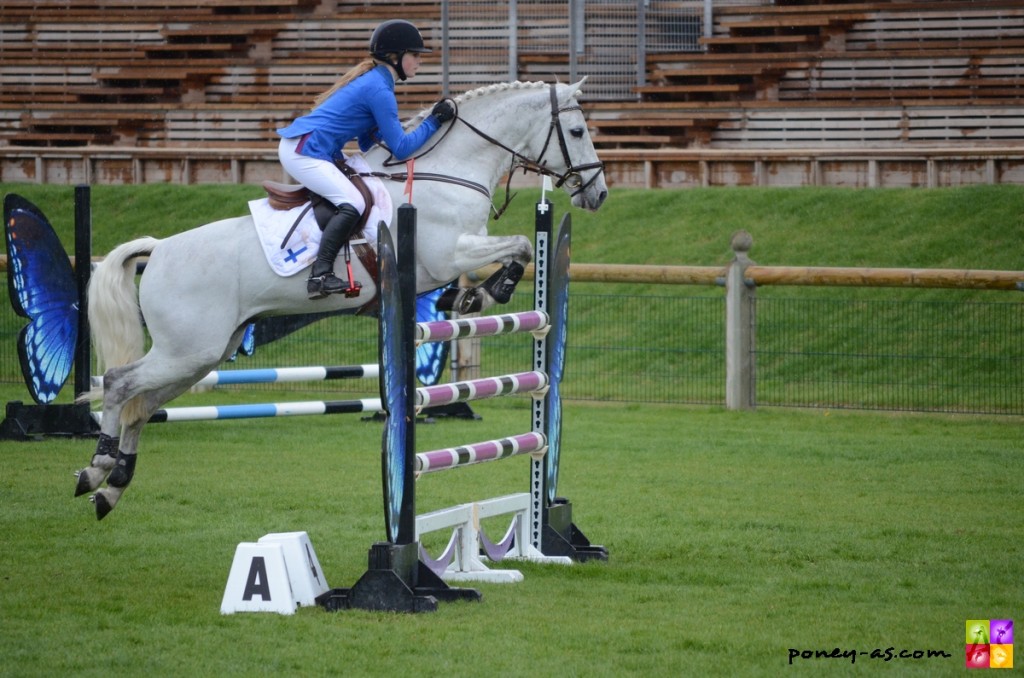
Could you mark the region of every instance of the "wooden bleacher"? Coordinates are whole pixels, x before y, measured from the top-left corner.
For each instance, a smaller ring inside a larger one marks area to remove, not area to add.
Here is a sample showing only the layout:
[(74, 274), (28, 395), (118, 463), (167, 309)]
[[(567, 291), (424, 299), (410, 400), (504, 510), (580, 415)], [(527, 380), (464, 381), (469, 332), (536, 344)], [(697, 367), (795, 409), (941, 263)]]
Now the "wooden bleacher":
[[(636, 88), (637, 100), (586, 102), (596, 146), (621, 152), (703, 148), (883, 148), (895, 145), (1024, 143), (1024, 6), (1011, 0), (858, 2), (779, 0), (772, 4), (725, 4), (716, 8), (715, 35), (702, 39), (705, 52), (648, 54), (646, 86)], [(365, 54), (367, 37), (379, 21), (401, 15), (415, 20), (433, 44), (440, 41), (440, 8), (427, 0), (322, 3), (311, 0), (0, 0), (0, 145), (63, 148), (105, 146), (265, 148), (276, 144), (275, 129), (308, 109), (316, 97)], [(550, 48), (565, 42), (565, 27), (553, 6), (522, 6), (518, 77), (568, 80), (570, 67), (564, 50)], [(441, 93), (440, 52), (434, 51), (415, 80), (397, 87), (401, 113), (408, 116), (433, 103)], [(628, 49), (633, 37), (603, 26), (600, 40), (610, 48)], [(489, 48), (482, 36), (496, 28), (485, 22), (458, 28), (478, 38), (481, 51)], [(491, 47), (500, 58), (503, 43), (497, 39)]]
[[(315, 0), (229, 0), (212, 4), (193, 0), (71, 0), (0, 0), (0, 8), (5, 20), (0, 32), (0, 84), (0, 144), (63, 147), (115, 144), (164, 145), (207, 143), (218, 133), (230, 144), (273, 144), (275, 127), (309, 109), (317, 95), (330, 87), (348, 66), (365, 57), (369, 32), (392, 11), (416, 18), (428, 30), (440, 10), (433, 4), (413, 0), (376, 7), (362, 3), (346, 7), (343, 16), (320, 7)], [(400, 105), (408, 115), (440, 97), (439, 54), (427, 59), (417, 80), (398, 89)]]
[[(664, 147), (666, 131), (679, 124), (672, 138), (681, 147), (732, 147), (738, 144), (785, 145), (796, 143), (805, 132), (809, 143), (844, 145), (906, 143), (927, 139), (949, 141), (998, 138), (1024, 140), (1020, 124), (1009, 122), (1014, 116), (932, 116), (932, 109), (1009, 106), (1016, 112), (1024, 102), (1024, 9), (1018, 1), (952, 1), (942, 2), (800, 2), (720, 7), (715, 36), (702, 39), (706, 53), (648, 55), (648, 85), (636, 89), (644, 105), (656, 108), (674, 107), (671, 115), (593, 114), (596, 136), (604, 147)], [(945, 138), (940, 127), (932, 127), (926, 132), (912, 128), (916, 120), (946, 119)], [(993, 120), (991, 133), (970, 127), (979, 121)], [(903, 125), (903, 133), (885, 127), (893, 122)], [(626, 126), (630, 117), (637, 121), (637, 126)]]

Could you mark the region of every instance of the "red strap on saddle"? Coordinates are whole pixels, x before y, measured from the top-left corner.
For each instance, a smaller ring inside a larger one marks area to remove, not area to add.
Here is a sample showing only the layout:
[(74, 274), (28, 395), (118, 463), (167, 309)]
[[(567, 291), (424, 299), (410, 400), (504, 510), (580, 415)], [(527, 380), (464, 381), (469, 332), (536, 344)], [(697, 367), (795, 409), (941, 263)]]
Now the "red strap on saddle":
[(413, 204), (412, 194), (413, 190), (414, 168), (414, 164), (415, 158), (411, 158), (406, 161), (406, 165), (407, 177), (403, 193), (407, 196), (409, 204)]

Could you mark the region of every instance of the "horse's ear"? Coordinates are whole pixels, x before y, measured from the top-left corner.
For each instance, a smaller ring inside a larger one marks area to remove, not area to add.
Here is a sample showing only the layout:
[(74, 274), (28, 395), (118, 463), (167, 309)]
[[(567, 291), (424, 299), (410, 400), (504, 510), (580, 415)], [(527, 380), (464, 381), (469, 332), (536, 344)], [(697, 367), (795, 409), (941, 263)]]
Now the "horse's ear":
[(582, 79), (575, 83), (570, 86), (570, 96), (575, 97), (580, 91), (583, 85), (587, 81), (588, 76), (584, 75)]

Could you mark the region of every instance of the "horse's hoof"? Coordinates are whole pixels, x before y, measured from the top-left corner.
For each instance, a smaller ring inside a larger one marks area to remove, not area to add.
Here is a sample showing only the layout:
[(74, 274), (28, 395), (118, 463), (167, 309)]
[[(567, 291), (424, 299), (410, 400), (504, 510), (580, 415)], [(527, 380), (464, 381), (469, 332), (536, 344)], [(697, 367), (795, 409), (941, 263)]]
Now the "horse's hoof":
[(461, 315), (480, 312), (483, 307), (483, 292), (477, 288), (469, 288), (457, 303), (457, 312)]
[(93, 491), (100, 486), (107, 474), (108, 473), (96, 467), (88, 467), (75, 473), (77, 480), (75, 494), (75, 498), (87, 493)]
[(78, 497), (91, 491), (96, 488), (91, 486), (88, 475), (84, 469), (80, 471), (76, 472), (77, 482), (74, 496)]
[(95, 504), (96, 510), (97, 520), (101, 520), (113, 510), (113, 506), (108, 501), (106, 497), (101, 493), (98, 493), (89, 498)]

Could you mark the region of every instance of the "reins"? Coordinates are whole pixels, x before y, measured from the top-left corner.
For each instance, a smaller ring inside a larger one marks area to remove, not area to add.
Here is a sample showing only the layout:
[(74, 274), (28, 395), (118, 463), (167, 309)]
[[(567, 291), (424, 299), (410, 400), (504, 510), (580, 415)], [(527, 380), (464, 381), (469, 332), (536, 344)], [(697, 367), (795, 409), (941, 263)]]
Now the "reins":
[[(434, 150), (455, 127), (454, 121), (459, 121), (477, 135), (492, 145), (497, 146), (512, 155), (505, 187), (505, 198), (501, 207), (496, 209), (492, 203), (492, 217), (495, 221), (501, 217), (517, 194), (511, 192), (511, 182), (513, 174), (520, 169), (525, 173), (531, 172), (556, 179), (555, 187), (566, 186), (574, 191), (572, 195), (577, 195), (591, 186), (604, 170), (604, 162), (598, 161), (577, 166), (572, 164), (560, 118), (560, 113), (583, 110), (578, 104), (558, 107), (556, 85), (552, 84), (550, 88), (551, 118), (547, 137), (538, 158), (542, 159), (551, 143), (552, 137), (557, 133), (558, 144), (567, 170), (560, 174), (542, 162), (528, 157), (482, 131), (459, 115), (456, 102), (451, 100), (456, 112), (453, 122), (430, 147), (412, 158), (419, 159)], [(466, 187), (481, 193), (491, 201), (492, 197), (489, 190), (479, 183), (453, 176), (433, 173), (415, 172), (414, 179), (443, 182)], [(371, 172), (369, 176), (390, 179), (394, 181), (407, 181), (408, 173)], [(383, 167), (393, 167), (406, 162), (397, 160), (385, 145), (381, 144), (389, 152), (389, 156), (383, 163)], [(597, 169), (590, 179), (584, 182), (581, 172)]]

